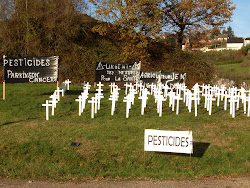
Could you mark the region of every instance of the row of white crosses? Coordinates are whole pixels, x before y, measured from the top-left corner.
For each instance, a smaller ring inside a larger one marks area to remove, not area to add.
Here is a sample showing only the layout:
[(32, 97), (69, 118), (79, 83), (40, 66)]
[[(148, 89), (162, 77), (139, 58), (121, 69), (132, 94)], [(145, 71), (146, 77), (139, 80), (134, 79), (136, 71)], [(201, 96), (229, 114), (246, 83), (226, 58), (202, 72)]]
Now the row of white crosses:
[[(159, 84), (157, 85), (153, 84), (149, 85), (149, 91), (144, 85), (140, 83), (135, 84), (129, 83), (131, 84), (125, 83), (125, 96), (123, 102), (127, 103), (126, 104), (126, 118), (129, 118), (129, 111), (134, 103), (136, 93), (139, 94), (138, 100), (139, 98), (141, 101), (141, 115), (143, 115), (147, 104), (148, 95), (153, 95), (157, 104), (157, 112), (161, 118), (162, 114), (163, 101), (169, 100), (168, 106), (171, 107), (172, 111), (176, 110), (176, 114), (179, 115), (179, 109), (180, 101), (183, 100), (187, 107), (189, 112), (192, 112), (192, 105), (194, 109), (194, 115), (198, 117), (198, 107), (200, 104), (201, 96), (203, 96), (205, 100), (204, 106), (207, 110), (210, 116), (212, 113), (213, 102), (217, 101), (217, 107), (224, 99), (224, 109), (227, 110), (227, 103), (230, 102), (230, 114), (235, 118), (235, 110), (240, 108), (238, 107), (241, 99), (244, 107), (244, 112), (249, 118), (250, 114), (250, 89), (248, 92), (243, 88), (239, 89), (235, 88), (230, 88), (206, 85), (203, 84), (202, 86), (195, 84), (192, 89), (188, 89), (185, 85), (181, 84), (177, 84), (174, 89), (169, 87), (168, 85)], [(100, 108), (100, 102), (103, 97), (102, 88), (103, 85), (100, 81), (97, 85), (98, 87), (96, 90), (95, 96), (90, 99), (87, 103), (91, 103), (91, 118), (94, 118), (94, 116)], [(119, 88), (114, 82), (109, 85), (110, 89), (110, 94), (111, 94), (109, 99), (112, 103), (111, 108), (111, 115), (114, 115), (116, 103), (119, 98)], [(79, 102), (79, 116), (82, 113), (86, 103), (86, 99), (88, 98), (88, 90), (91, 88), (88, 82), (84, 87), (83, 91), (76, 101)]]
[[(250, 117), (250, 102), (249, 100), (250, 90), (248, 91), (247, 91), (243, 88), (239, 89), (235, 87), (229, 88), (227, 89), (226, 87), (222, 86), (222, 87), (206, 85), (202, 85), (202, 95), (205, 96), (205, 108), (212, 108), (212, 102), (210, 101), (215, 101), (216, 99), (212, 97), (217, 97), (217, 107), (218, 106), (220, 105), (220, 101), (223, 101), (224, 99), (224, 110), (227, 110), (227, 105), (229, 101), (230, 105), (230, 115), (232, 115), (233, 119), (235, 116), (235, 111), (239, 109), (240, 101), (241, 100), (243, 104), (244, 112), (245, 115), (247, 112), (247, 116)], [(248, 110), (247, 107), (247, 102), (248, 104)], [(211, 115), (211, 112), (208, 114)]]
[(60, 96), (62, 95), (62, 97), (63, 97), (66, 90), (69, 90), (69, 84), (72, 82), (68, 80), (70, 79), (68, 79), (61, 83), (61, 88), (62, 88), (61, 90), (59, 86), (54, 92), (49, 98), (50, 98), (50, 100), (46, 100), (46, 103), (41, 105), (45, 107), (46, 107), (46, 120), (49, 120), (49, 107), (51, 107), (51, 115), (54, 116), (54, 109), (55, 109), (57, 104), (60, 100)]
[[(198, 114), (198, 106), (201, 100), (200, 95), (205, 96), (205, 101), (204, 108), (206, 108), (210, 116), (212, 112), (213, 101), (216, 101), (217, 96), (217, 106), (219, 106), (220, 102), (224, 100), (224, 109), (227, 109), (227, 101), (229, 98), (230, 106), (230, 113), (234, 119), (235, 115), (235, 109), (239, 109), (240, 100), (242, 100), (243, 105), (244, 109), (244, 112), (249, 118), (250, 114), (250, 89), (248, 92), (243, 88), (239, 89), (235, 88), (231, 88), (227, 89), (226, 87), (222, 86), (222, 87), (206, 85), (199, 86), (198, 84), (195, 84), (191, 90), (187, 89), (185, 85), (180, 84), (175, 86), (175, 91), (171, 88), (166, 85), (161, 85), (161, 84), (157, 86), (151, 83), (150, 87), (151, 91), (150, 94), (154, 94), (155, 100), (157, 103), (157, 111), (160, 117), (162, 116), (162, 102), (165, 101), (169, 96), (169, 107), (172, 107), (172, 112), (175, 108), (175, 100), (176, 102), (176, 114), (180, 113), (179, 112), (179, 101), (182, 100), (184, 101), (190, 113), (192, 109), (192, 103), (194, 103), (195, 115), (196, 117)], [(144, 107), (146, 103), (142, 103), (142, 110)], [(162, 90), (164, 90), (164, 95), (162, 95)], [(180, 96), (183, 92), (183, 98)], [(142, 100), (142, 97), (138, 98)], [(248, 102), (248, 107), (246, 106)], [(143, 110), (141, 114), (143, 115)]]

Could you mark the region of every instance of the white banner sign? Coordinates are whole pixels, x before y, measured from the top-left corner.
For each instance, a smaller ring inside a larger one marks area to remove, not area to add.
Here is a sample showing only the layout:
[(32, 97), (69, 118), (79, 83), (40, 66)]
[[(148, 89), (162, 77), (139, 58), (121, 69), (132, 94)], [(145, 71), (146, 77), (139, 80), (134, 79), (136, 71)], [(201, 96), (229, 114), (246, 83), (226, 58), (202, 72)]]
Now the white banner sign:
[(183, 153), (192, 154), (193, 152), (193, 144), (192, 131), (169, 131), (161, 130), (145, 129), (144, 142), (144, 151), (153, 151), (164, 152)]

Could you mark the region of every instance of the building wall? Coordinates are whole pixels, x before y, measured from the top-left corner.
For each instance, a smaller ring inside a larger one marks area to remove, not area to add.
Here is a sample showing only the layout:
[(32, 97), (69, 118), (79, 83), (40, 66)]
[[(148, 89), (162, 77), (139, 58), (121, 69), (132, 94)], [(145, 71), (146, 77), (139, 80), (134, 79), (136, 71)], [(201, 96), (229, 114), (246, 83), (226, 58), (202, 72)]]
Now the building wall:
[(250, 45), (250, 40), (245, 40), (246, 45)]
[(238, 50), (242, 48), (243, 47), (243, 43), (227, 43), (227, 49)]

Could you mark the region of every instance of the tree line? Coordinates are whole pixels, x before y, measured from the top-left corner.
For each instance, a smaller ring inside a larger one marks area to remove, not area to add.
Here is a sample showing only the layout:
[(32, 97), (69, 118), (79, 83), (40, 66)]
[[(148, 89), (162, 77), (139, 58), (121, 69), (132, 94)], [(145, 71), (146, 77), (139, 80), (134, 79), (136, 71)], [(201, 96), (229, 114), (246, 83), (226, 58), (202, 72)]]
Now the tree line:
[[(201, 32), (207, 31), (224, 24), (229, 21), (235, 8), (234, 4), (229, 0), (217, 0), (213, 1), (201, 0), (107, 0), (2, 0), (0, 3), (0, 50), (1, 54), (9, 56), (51, 56), (55, 55), (60, 56), (60, 79), (69, 78), (76, 81), (81, 81), (90, 79), (94, 80), (94, 66), (96, 61), (119, 62), (125, 62), (142, 61), (143, 68), (151, 70), (176, 71), (188, 72), (192, 73), (193, 79), (204, 81), (209, 79), (208, 64), (194, 54), (190, 54), (179, 50), (185, 36), (194, 31)], [(177, 46), (167, 46), (159, 42), (159, 33), (165, 30), (172, 33), (177, 40)], [(95, 12), (96, 20), (86, 14), (90, 4)], [(200, 72), (197, 71), (199, 67)]]

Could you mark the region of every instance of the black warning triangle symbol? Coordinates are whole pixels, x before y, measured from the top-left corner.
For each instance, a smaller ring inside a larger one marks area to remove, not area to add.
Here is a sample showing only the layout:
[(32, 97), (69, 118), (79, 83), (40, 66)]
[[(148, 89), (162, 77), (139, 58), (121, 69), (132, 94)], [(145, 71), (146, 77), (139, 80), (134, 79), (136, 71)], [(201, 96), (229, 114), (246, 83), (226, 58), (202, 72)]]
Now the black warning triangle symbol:
[(96, 70), (103, 70), (104, 68), (102, 64), (102, 62), (99, 62), (98, 66), (97, 66)]

